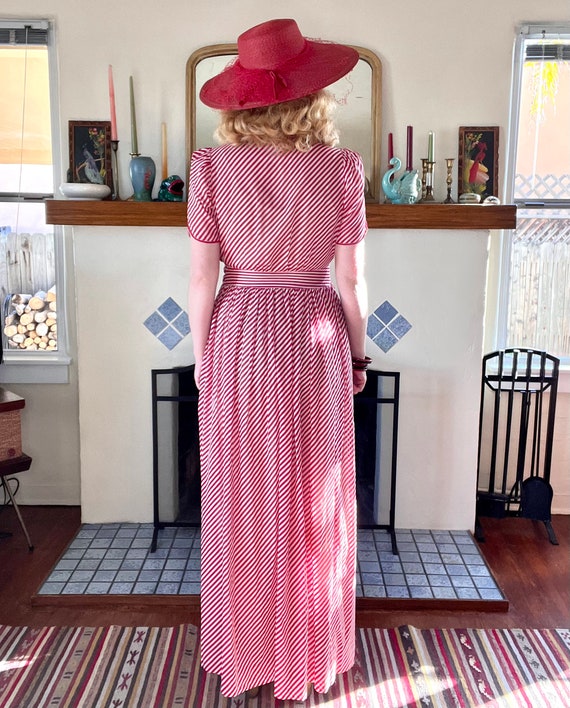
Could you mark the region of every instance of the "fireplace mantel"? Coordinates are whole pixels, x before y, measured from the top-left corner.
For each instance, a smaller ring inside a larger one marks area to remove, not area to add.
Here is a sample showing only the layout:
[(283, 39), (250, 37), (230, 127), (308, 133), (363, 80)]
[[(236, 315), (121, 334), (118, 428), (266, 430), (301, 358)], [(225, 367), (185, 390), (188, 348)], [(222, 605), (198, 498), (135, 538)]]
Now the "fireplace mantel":
[[(516, 205), (489, 206), (434, 203), (430, 204), (400, 205), (369, 203), (366, 207), (368, 224), (370, 229), (409, 229), (466, 230), (514, 229), (516, 225)], [(186, 223), (186, 203), (119, 201), (91, 201), (54, 199), (46, 201), (46, 222), (52, 224), (71, 225), (184, 227)]]

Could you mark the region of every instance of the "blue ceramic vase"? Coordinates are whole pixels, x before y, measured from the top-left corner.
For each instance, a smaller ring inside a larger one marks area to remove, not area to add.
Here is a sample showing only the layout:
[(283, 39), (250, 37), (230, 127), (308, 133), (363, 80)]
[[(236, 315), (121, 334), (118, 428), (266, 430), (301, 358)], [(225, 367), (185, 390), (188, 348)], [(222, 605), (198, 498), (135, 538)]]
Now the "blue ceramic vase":
[(145, 156), (136, 156), (131, 159), (129, 170), (134, 193), (133, 197), (135, 201), (152, 201), (152, 191), (156, 174), (156, 166), (152, 158)]

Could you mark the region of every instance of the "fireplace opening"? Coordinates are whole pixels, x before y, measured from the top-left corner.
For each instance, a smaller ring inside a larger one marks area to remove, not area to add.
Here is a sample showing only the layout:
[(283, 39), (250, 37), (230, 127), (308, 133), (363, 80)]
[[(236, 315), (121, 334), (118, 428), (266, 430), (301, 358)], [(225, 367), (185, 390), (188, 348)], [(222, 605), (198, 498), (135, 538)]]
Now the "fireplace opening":
[[(200, 522), (200, 472), (198, 422), (198, 392), (194, 380), (194, 365), (186, 367), (152, 370), (153, 406), (153, 460), (155, 547), (158, 530), (166, 526), (198, 526)], [(399, 373), (369, 370), (367, 383), (363, 392), (354, 397), (355, 441), (358, 522), (359, 528), (384, 528), (391, 532), (393, 549), (395, 545), (394, 523), (395, 519), (397, 439), (399, 396)]]

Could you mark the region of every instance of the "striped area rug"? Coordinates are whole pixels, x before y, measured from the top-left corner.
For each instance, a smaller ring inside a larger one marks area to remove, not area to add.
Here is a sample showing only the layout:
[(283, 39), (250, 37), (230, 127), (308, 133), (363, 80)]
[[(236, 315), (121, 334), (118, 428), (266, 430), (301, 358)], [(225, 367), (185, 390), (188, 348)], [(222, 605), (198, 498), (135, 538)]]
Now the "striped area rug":
[(388, 708), (443, 706), (448, 707), (497, 706), (561, 708), (570, 706), (570, 630), (476, 630), (472, 629), (422, 630), (407, 626), (387, 630), (375, 629), (357, 630), (357, 662), (352, 670), (340, 677), (327, 695), (314, 694), (304, 703), (275, 701), (271, 686), (263, 687), (257, 697), (242, 696), (227, 700), (219, 695), (217, 677), (205, 674), (199, 667), (199, 631), (192, 625), (170, 628), (126, 627), (84, 628), (29, 628), (0, 626), (0, 704), (1, 708), (263, 708), (291, 708), (295, 706), (326, 706), (330, 708), (361, 708), (366, 706)]

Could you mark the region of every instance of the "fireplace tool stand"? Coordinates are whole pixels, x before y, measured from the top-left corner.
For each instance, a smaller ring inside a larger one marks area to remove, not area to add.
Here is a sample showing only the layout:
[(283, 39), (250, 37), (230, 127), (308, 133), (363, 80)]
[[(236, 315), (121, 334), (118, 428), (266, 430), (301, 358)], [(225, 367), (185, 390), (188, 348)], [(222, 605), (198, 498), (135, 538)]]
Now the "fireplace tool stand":
[(480, 542), (485, 540), (479, 517), (505, 518), (510, 515), (544, 522), (550, 543), (559, 545), (551, 523), (551, 505), (553, 494), (550, 479), (559, 366), (559, 359), (544, 352), (530, 349), (513, 348), (491, 353), (483, 357), (479, 427), (478, 474), (475, 537)]

